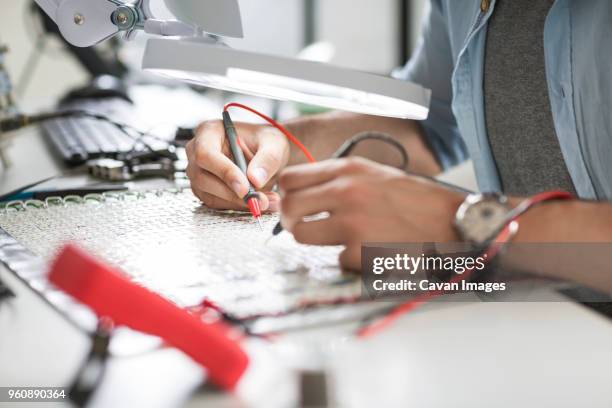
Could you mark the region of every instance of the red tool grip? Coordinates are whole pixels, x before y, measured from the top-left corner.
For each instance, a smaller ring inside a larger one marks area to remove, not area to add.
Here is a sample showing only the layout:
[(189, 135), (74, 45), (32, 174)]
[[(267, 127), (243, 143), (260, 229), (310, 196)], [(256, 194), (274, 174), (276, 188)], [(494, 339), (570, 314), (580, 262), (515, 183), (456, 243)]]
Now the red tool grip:
[(255, 218), (259, 218), (262, 214), (259, 201), (257, 197), (252, 197), (247, 200), (247, 204), (249, 208), (251, 213)]
[(215, 385), (232, 391), (249, 365), (249, 359), (237, 340), (231, 337), (231, 327), (221, 322), (204, 323), (201, 318), (181, 308), (147, 289), (132, 282), (121, 273), (111, 268), (72, 245), (67, 245), (53, 263), (49, 278), (52, 283), (94, 310), (99, 317), (108, 317), (117, 325), (123, 325), (135, 330), (160, 337), (168, 344), (181, 350), (207, 369), (208, 376)]

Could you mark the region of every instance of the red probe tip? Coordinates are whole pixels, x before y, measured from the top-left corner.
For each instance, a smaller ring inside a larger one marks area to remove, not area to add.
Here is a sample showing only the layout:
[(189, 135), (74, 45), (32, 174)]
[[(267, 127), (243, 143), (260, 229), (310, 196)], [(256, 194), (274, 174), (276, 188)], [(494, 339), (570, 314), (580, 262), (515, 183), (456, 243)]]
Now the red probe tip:
[(249, 208), (253, 216), (257, 221), (261, 230), (263, 231), (263, 226), (261, 222), (261, 214), (262, 216), (259, 200), (255, 197), (253, 197), (249, 199), (248, 198), (247, 203)]
[(247, 200), (247, 204), (253, 216), (258, 219), (260, 218), (262, 214), (259, 201), (256, 197), (253, 197)]

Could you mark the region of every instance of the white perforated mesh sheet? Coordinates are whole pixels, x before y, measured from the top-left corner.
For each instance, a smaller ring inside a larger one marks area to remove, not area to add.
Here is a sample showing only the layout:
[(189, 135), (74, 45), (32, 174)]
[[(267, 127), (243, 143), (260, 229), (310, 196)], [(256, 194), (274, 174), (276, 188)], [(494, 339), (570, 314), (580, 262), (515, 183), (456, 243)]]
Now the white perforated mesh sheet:
[(239, 318), (282, 314), (314, 304), (331, 303), (355, 300), (360, 294), (360, 281), (356, 276), (342, 274), (338, 267), (337, 257), (340, 249), (336, 247), (314, 247), (297, 244), (287, 232), (268, 240), (278, 216), (266, 215), (262, 220), (266, 232), (261, 232), (249, 214), (215, 212), (202, 207), (190, 191), (139, 194), (112, 195), (100, 201), (89, 200), (84, 203), (62, 203), (44, 208), (29, 207), (25, 210), (6, 210), (0, 214), (0, 226), (30, 250), (48, 262), (63, 244), (70, 242), (75, 243), (122, 270), (135, 281), (182, 306), (195, 306), (206, 298), (216, 303), (227, 312)]

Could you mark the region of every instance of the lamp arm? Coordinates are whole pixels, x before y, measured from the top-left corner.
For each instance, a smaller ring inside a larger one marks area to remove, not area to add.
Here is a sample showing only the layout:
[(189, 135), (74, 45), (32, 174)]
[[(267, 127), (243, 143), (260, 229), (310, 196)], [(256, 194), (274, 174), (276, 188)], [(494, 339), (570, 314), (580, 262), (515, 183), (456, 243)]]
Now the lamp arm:
[[(148, 0), (138, 0), (135, 4), (126, 3), (116, 0), (34, 0), (40, 7), (57, 25), (62, 36), (71, 44), (78, 47), (89, 47), (105, 40), (121, 32), (125, 32), (129, 36), (132, 31), (143, 25), (146, 17), (143, 10), (148, 10)], [(141, 6), (146, 3), (144, 8)]]
[(131, 39), (139, 29), (151, 34), (166, 36), (200, 36), (205, 32), (221, 36), (242, 37), (242, 25), (238, 0), (165, 0), (166, 5), (179, 20), (160, 20), (155, 18), (150, 7), (150, 0), (138, 0), (130, 2), (123, 0), (35, 0), (42, 10), (57, 24), (62, 35), (68, 42), (77, 47), (89, 47), (120, 33), (124, 33), (127, 39)]

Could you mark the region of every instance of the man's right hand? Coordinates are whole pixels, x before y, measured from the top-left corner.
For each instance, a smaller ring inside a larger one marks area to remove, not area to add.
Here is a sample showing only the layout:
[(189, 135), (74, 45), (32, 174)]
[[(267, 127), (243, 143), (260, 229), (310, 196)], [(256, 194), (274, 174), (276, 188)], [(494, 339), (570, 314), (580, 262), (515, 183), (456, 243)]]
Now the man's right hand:
[(247, 208), (243, 200), (248, 191), (248, 180), (260, 193), (260, 204), (263, 211), (278, 211), (280, 206), (280, 196), (272, 190), (278, 172), (287, 165), (290, 155), (290, 146), (285, 136), (274, 128), (269, 126), (236, 123), (236, 127), (248, 164), (247, 176), (234, 164), (223, 126), (222, 121), (208, 121), (201, 124), (197, 130), (195, 138), (187, 144), (188, 165), (187, 172), (193, 192), (206, 206), (216, 209), (231, 209), (238, 210)]

